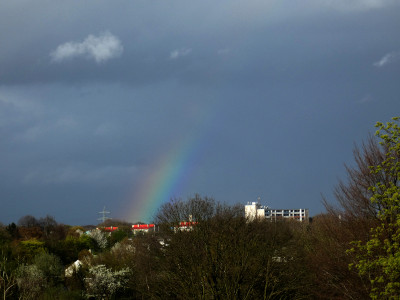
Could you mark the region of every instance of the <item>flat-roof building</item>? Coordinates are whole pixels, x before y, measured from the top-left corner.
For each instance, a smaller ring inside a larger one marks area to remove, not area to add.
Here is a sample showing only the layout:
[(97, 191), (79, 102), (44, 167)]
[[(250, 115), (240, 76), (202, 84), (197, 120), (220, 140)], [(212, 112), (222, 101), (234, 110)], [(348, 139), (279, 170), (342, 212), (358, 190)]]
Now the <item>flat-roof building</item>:
[(248, 202), (245, 206), (245, 217), (249, 220), (262, 219), (264, 218), (268, 220), (274, 221), (287, 219), (291, 219), (301, 221), (309, 221), (309, 210), (301, 208), (293, 209), (272, 209), (267, 206), (263, 206), (258, 202)]

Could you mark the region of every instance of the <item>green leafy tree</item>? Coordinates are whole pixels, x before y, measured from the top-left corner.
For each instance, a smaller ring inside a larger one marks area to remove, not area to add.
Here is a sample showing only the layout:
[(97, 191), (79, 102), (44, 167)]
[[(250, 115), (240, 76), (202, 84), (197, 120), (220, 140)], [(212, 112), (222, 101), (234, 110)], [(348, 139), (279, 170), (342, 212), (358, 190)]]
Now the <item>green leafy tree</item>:
[(31, 240), (22, 241), (19, 243), (18, 248), (17, 250), (19, 255), (23, 257), (21, 258), (26, 262), (31, 262), (32, 260), (37, 254), (46, 252), (45, 251), (45, 243), (37, 240), (38, 239), (29, 239)]
[(60, 259), (56, 255), (47, 253), (38, 253), (33, 260), (33, 264), (37, 266), (37, 267), (43, 274), (49, 286), (55, 285), (61, 282), (62, 276), (64, 269)]
[(96, 241), (91, 237), (88, 235), (84, 234), (79, 238), (79, 242), (81, 250), (84, 250), (95, 249), (96, 245)]
[(49, 251), (57, 255), (61, 260), (64, 265), (68, 265), (75, 261), (79, 258), (79, 253), (83, 250), (87, 250), (96, 248), (96, 243), (90, 236), (83, 234), (81, 237), (69, 236), (64, 240), (54, 241), (48, 244)]
[(19, 238), (19, 234), (17, 225), (14, 223), (9, 224), (6, 228), (7, 232), (10, 234), (13, 239), (15, 239)]
[(0, 227), (0, 244), (1, 246), (6, 244), (10, 242), (12, 238), (11, 234), (9, 233), (5, 227), (1, 226)]
[(117, 243), (122, 241), (123, 240), (128, 237), (128, 233), (126, 231), (122, 230), (118, 230), (114, 232), (112, 232), (110, 239), (110, 244), (113, 245)]
[(356, 262), (349, 266), (355, 268), (360, 275), (369, 278), (371, 285), (370, 297), (374, 299), (398, 299), (400, 296), (400, 194), (399, 180), (400, 174), (400, 127), (398, 123), (399, 117), (394, 117), (393, 121), (385, 124), (379, 122), (375, 125), (378, 129), (376, 135), (381, 139), (380, 144), (385, 151), (385, 158), (380, 164), (370, 167), (371, 173), (376, 174), (382, 174), (385, 180), (377, 183), (369, 188), (373, 194), (370, 201), (378, 207), (377, 214), (379, 224), (375, 227), (371, 229), (367, 242), (358, 241), (354, 243), (354, 247), (349, 252), (356, 252)]
[(43, 252), (37, 254), (33, 259), (32, 264), (28, 265), (20, 265), (16, 272), (16, 282), (18, 286), (21, 299), (36, 299), (40, 297), (46, 289), (50, 289), (62, 283), (62, 274), (64, 269), (59, 258), (53, 254)]

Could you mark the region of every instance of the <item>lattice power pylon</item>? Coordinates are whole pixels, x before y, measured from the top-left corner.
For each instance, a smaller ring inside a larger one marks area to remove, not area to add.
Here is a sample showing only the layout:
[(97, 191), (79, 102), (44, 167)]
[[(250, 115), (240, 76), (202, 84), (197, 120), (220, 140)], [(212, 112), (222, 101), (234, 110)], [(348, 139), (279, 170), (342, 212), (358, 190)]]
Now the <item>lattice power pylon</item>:
[(105, 216), (108, 214), (110, 214), (110, 212), (105, 210), (106, 209), (104, 205), (103, 211), (97, 213), (102, 215), (101, 217), (96, 220), (98, 220), (102, 221), (103, 224), (106, 220), (111, 219), (112, 219), (112, 218)]

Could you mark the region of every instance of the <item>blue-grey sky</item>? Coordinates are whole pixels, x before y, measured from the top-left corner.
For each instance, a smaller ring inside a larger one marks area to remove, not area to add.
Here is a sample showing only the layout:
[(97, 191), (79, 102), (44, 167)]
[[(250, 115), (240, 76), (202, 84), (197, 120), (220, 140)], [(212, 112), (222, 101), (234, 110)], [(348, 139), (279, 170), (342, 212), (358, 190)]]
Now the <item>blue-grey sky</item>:
[[(0, 222), (7, 224), (27, 214), (39, 217), (51, 214), (57, 221), (69, 224), (95, 224), (104, 205), (113, 217), (133, 221), (150, 217), (137, 215), (144, 200), (137, 197), (163, 165), (159, 160), (173, 149), (187, 160), (171, 159), (172, 169), (176, 171), (174, 185), (162, 196), (187, 198), (197, 193), (231, 204), (254, 201), (260, 196), (262, 204), (277, 208), (309, 208), (311, 216), (322, 212), (321, 193), (332, 200), (332, 191), (339, 178), (345, 179), (344, 163), (351, 164), (353, 147), (374, 132), (375, 121), (388, 121), (400, 112), (400, 3), (395, 0), (298, 0), (146, 1), (51, 1), (5, 0), (0, 2)], [(160, 180), (146, 189), (159, 190)], [(173, 179), (163, 176), (166, 183)]]

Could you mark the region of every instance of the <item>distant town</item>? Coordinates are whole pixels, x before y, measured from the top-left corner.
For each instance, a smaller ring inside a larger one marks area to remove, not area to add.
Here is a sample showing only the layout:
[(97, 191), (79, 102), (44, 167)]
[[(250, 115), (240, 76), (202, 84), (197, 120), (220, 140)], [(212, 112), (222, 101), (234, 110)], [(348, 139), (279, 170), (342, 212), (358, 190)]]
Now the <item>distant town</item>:
[[(248, 202), (244, 207), (244, 216), (248, 221), (261, 220), (273, 221), (294, 220), (301, 222), (309, 222), (309, 210), (301, 208), (293, 209), (273, 209), (262, 205), (258, 202)], [(132, 225), (132, 230), (133, 234), (156, 232), (158, 227), (154, 224), (137, 223)], [(192, 221), (192, 216), (188, 216), (188, 220), (181, 221), (173, 227), (175, 231), (185, 231), (192, 230), (197, 223)], [(119, 230), (119, 226), (104, 226), (100, 227), (95, 228), (107, 232), (113, 232)], [(103, 211), (99, 212), (103, 216), (98, 219), (105, 223), (108, 219), (112, 223), (111, 219), (105, 215), (111, 212), (106, 211), (104, 206)]]

